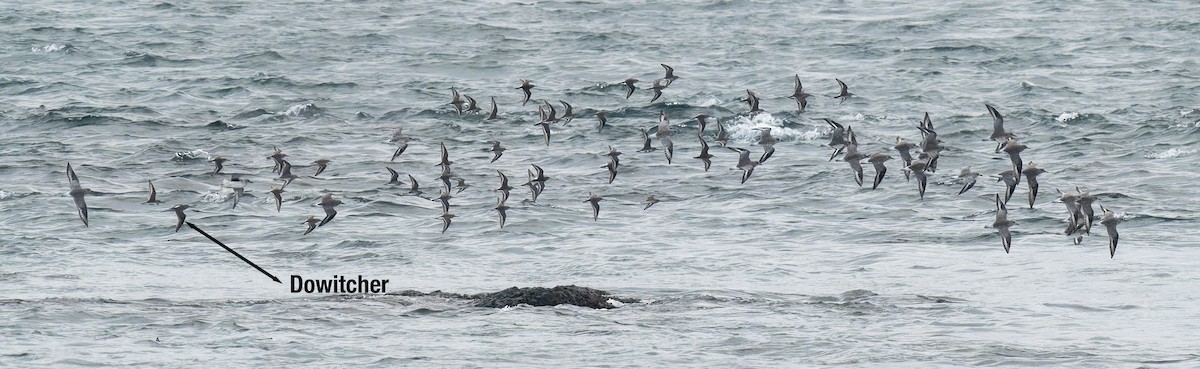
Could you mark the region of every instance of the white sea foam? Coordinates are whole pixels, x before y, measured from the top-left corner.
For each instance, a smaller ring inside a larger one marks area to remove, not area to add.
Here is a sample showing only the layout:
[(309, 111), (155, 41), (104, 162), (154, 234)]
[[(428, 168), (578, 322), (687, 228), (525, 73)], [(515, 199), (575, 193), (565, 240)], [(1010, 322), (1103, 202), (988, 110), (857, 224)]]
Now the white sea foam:
[(307, 118), (315, 116), (320, 112), (320, 108), (319, 108), (313, 103), (307, 103), (303, 104), (295, 105), (285, 111), (282, 115), (293, 117), (298, 117)]
[(815, 128), (810, 130), (790, 128), (784, 126), (785, 121), (765, 112), (751, 116), (736, 116), (730, 121), (724, 122), (731, 141), (745, 143), (757, 142), (761, 134), (756, 128), (768, 127), (772, 129), (771, 134), (780, 141), (811, 140), (824, 136), (826, 132)]
[(223, 187), (222, 189), (214, 192), (210, 192), (206, 193), (202, 196), (201, 202), (210, 203), (218, 203), (226, 201), (232, 194), (232, 192), (226, 192)]
[(1159, 152), (1155, 152), (1147, 154), (1143, 157), (1151, 159), (1162, 159), (1175, 158), (1188, 155), (1195, 153), (1195, 150), (1181, 149), (1176, 148), (1172, 148), (1165, 151)]
[(1080, 114), (1076, 112), (1064, 112), (1058, 117), (1054, 119), (1060, 123), (1066, 123), (1072, 120), (1074, 120), (1080, 117)]
[(191, 160), (200, 158), (204, 158), (204, 160), (211, 160), (211, 154), (206, 151), (202, 149), (194, 149), (194, 150), (179, 152), (174, 153), (174, 160), (178, 160), (180, 161), (187, 160)]
[(63, 44), (53, 43), (40, 46), (31, 46), (31, 52), (36, 53), (52, 53), (61, 52), (68, 53), (73, 51), (74, 47), (69, 44)]
[(703, 101), (698, 104), (697, 105), (701, 107), (709, 107), (721, 105), (723, 102), (720, 100), (714, 97), (710, 97)]

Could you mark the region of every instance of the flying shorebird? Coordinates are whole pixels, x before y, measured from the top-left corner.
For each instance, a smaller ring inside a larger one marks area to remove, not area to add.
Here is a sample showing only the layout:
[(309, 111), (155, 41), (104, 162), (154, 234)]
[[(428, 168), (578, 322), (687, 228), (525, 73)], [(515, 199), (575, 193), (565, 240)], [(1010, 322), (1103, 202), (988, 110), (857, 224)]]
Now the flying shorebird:
[(442, 189), (438, 197), (432, 199), (435, 201), (440, 201), (443, 212), (448, 212), (449, 206), (449, 199), (452, 197), (447, 189)]
[(446, 167), (442, 167), (441, 174), (437, 178), (444, 184), (444, 189), (448, 190), (452, 187), (450, 181), (454, 176), (449, 166), (444, 166)]
[(1119, 237), (1116, 227), (1123, 220), (1115, 214), (1112, 210), (1108, 209), (1101, 205), (1101, 210), (1104, 212), (1100, 223), (1106, 227), (1108, 238), (1108, 244), (1111, 258), (1115, 257), (1115, 252)]
[(719, 143), (721, 147), (725, 147), (729, 139), (727, 130), (723, 124), (717, 119), (718, 132), (715, 140)]
[(643, 204), (647, 204), (646, 205), (643, 210), (647, 210), (647, 209), (660, 201), (653, 196), (655, 195), (649, 195), (643, 203)]
[(1045, 173), (1044, 169), (1040, 168), (1031, 160), (1028, 165), (1022, 170), (1022, 174), (1024, 174), (1029, 190), (1028, 201), (1029, 199), (1029, 205), (1031, 209), (1034, 207), (1034, 203), (1038, 194), (1038, 183), (1036, 177), (1040, 174)]
[(694, 159), (701, 159), (704, 165), (704, 169), (706, 172), (710, 169), (711, 161), (710, 159), (714, 156), (709, 152), (710, 150), (709, 145), (705, 142), (702, 136), (699, 140), (701, 146), (701, 150), (699, 155)]
[(76, 174), (73, 170), (69, 162), (66, 169), (69, 182), (70, 189), (69, 193), (72, 197), (76, 206), (78, 215), (85, 225), (85, 227), (89, 227), (88, 207), (87, 207), (84, 196), (90, 189), (82, 187)]
[(403, 127), (398, 127), (393, 133), (391, 138), (387, 141), (393, 143), (408, 142), (412, 138), (403, 134)]
[(554, 106), (554, 105), (549, 102), (544, 100), (542, 105), (539, 106), (539, 111), (542, 112), (541, 122), (546, 123), (554, 123), (560, 120), (557, 116), (557, 111)]
[(503, 173), (501, 171), (497, 170), (498, 175), (500, 180), (500, 186), (495, 190), (501, 193), (500, 197), (500, 202), (506, 202), (509, 197), (510, 191), (514, 188), (509, 185), (509, 181), (507, 176)]
[(327, 159), (319, 159), (311, 163), (318, 166), (316, 171), (313, 176), (313, 178), (317, 176), (327, 169), (327, 165), (332, 161)]
[[(286, 160), (282, 159), (288, 156), (276, 147), (273, 150), (273, 154), (267, 157), (269, 159), (273, 159), (274, 165), (272, 169), (272, 173), (281, 173), (284, 161)], [(214, 175), (216, 173), (214, 170)]]
[(189, 208), (189, 206), (184, 204), (178, 204), (167, 210), (170, 211), (174, 211), (177, 217), (177, 225), (175, 229), (175, 233), (179, 231), (184, 223), (185, 223), (186, 215), (183, 211)]
[(772, 127), (758, 127), (753, 129), (756, 130), (761, 131), (760, 139), (757, 143), (764, 148), (764, 152), (759, 160), (760, 164), (763, 163), (773, 155), (774, 151), (774, 144), (778, 143), (778, 139), (774, 138), (771, 134)]
[(619, 156), (624, 153), (619, 151), (612, 146), (609, 146), (609, 152), (605, 155), (609, 157), (614, 163), (617, 168), (620, 164)]
[(493, 152), (494, 155), (490, 162), (494, 163), (497, 160), (501, 157), (506, 148), (503, 147), (499, 141), (486, 141), (493, 146), (489, 151)]
[(291, 172), (292, 165), (287, 160), (281, 160), (282, 164), (279, 178), (284, 180), (284, 184), (282, 185), (283, 189), (295, 179), (299, 177)]
[(318, 225), (318, 226), (322, 226), (333, 220), (337, 213), (335, 209), (336, 206), (342, 204), (342, 201), (334, 199), (332, 194), (326, 193), (320, 200), (318, 204), (322, 207), (326, 214), (326, 215)]
[(911, 171), (916, 178), (920, 197), (922, 200), (927, 186), (927, 177), (925, 172), (929, 162), (917, 159), (919, 160), (913, 160), (907, 168)]
[(1002, 150), (1008, 154), (1013, 165), (1015, 173), (1023, 173), (1023, 167), (1022, 160), (1019, 154), (1027, 148), (1027, 146), (1012, 138), (1009, 138), (1003, 145)]
[(551, 177), (546, 177), (544, 174), (544, 170), (539, 166), (535, 164), (530, 164), (534, 169), (530, 173), (530, 182), (537, 182), (543, 185)]
[(848, 88), (846, 84), (842, 80), (835, 78), (835, 81), (838, 82), (840, 93), (832, 98), (840, 99), (839, 104), (844, 102), (844, 101), (855, 94), (848, 92)]
[(847, 127), (846, 133), (849, 140), (844, 147), (845, 147), (845, 153), (843, 156), (842, 160), (848, 163), (855, 173), (855, 182), (861, 187), (863, 183), (863, 169), (861, 166), (861, 160), (863, 159), (863, 155), (858, 150), (858, 143), (855, 135), (851, 127)]
[(228, 180), (224, 181), (222, 185), (225, 187), (230, 188), (234, 192), (232, 209), (235, 209), (244, 193), (245, 186), (250, 181), (241, 179), (235, 175)]
[(440, 161), (434, 166), (439, 166), (445, 168), (454, 163), (451, 161), (449, 159), (448, 151), (443, 141), (440, 144)]
[(998, 177), (997, 182), (1004, 181), (1006, 185), (1006, 190), (1004, 198), (1005, 203), (1007, 203), (1015, 191), (1016, 186), (1019, 184), (1019, 175), (1010, 169), (1011, 170), (1002, 171)]
[(1056, 191), (1060, 194), (1058, 201), (1064, 204), (1068, 214), (1067, 221), (1067, 227), (1064, 233), (1069, 236), (1076, 235), (1075, 242), (1078, 245), (1082, 239), (1082, 235), (1077, 235), (1084, 228), (1081, 220), (1085, 218), (1078, 204), (1078, 194), (1073, 194), (1059, 190), (1056, 187)]
[(535, 169), (531, 170), (527, 170), (529, 181), (524, 184), (530, 188), (531, 192), (531, 201), (536, 203), (538, 196), (545, 190), (545, 183), (549, 178), (544, 175), (544, 170), (539, 166), (535, 164), (530, 165)]
[(658, 149), (652, 146), (652, 142), (647, 132), (644, 128), (640, 129), (642, 137), (643, 144), (644, 144), (642, 149), (638, 150), (638, 152), (652, 152)]
[(905, 169), (904, 172), (907, 181), (910, 173), (906, 168), (912, 163), (913, 159), (911, 155), (911, 149), (915, 147), (915, 145), (908, 141), (898, 136), (896, 138), (896, 144), (892, 147), (898, 151), (904, 164)]
[(635, 78), (628, 78), (621, 83), (627, 88), (626, 99), (628, 100), (629, 98), (636, 89), (635, 83), (639, 82), (639, 80)]
[(410, 180), (410, 187), (409, 194), (415, 195), (419, 195), (423, 192), (419, 190), (419, 184), (415, 178), (411, 174), (407, 174)]
[(598, 124), (597, 126), (598, 132), (602, 132), (607, 123), (607, 118), (606, 116), (607, 112), (603, 111), (599, 111), (595, 113), (595, 114), (598, 120)]
[(223, 168), (223, 163), (228, 160), (222, 157), (218, 156), (211, 160), (214, 164), (214, 171), (209, 175), (214, 176), (219, 173)]
[(156, 199), (157, 192), (154, 185), (153, 185), (152, 181), (148, 180), (149, 192), (149, 199), (143, 204), (158, 204), (163, 202)]
[(455, 217), (455, 215), (451, 213), (445, 212), (440, 216), (436, 218), (441, 218), (443, 223), (443, 227), (441, 231), (443, 235), (451, 224), (451, 219)]
[(562, 120), (564, 125), (569, 124), (572, 119), (574, 118), (573, 107), (565, 101), (559, 100), (559, 101), (564, 107), (564, 112), (562, 116)]
[(455, 194), (458, 194), (462, 192), (466, 189), (470, 187), (470, 185), (466, 183), (464, 178), (458, 177), (454, 178), (456, 182), (455, 186), (454, 187), (456, 190)]
[(611, 184), (614, 180), (617, 174), (617, 170), (618, 166), (617, 162), (613, 160), (609, 160), (606, 165), (601, 168), (606, 168), (608, 173), (608, 183)]
[(1002, 245), (1006, 253), (1010, 253), (1011, 243), (1012, 243), (1010, 230), (1009, 229), (1010, 226), (1016, 224), (1016, 222), (1007, 219), (1007, 210), (1004, 202), (1001, 201), (999, 193), (994, 196), (997, 209), (996, 218), (992, 226), (997, 229), (1001, 238)]
[(703, 113), (697, 115), (693, 117), (698, 123), (698, 127), (697, 136), (702, 137), (706, 129), (707, 124), (706, 120), (709, 116)]
[(923, 119), (917, 127), (921, 132), (923, 136), (919, 146), (922, 152), (930, 156), (928, 163), (928, 172), (936, 172), (939, 155), (942, 148), (940, 145), (942, 141), (938, 139), (938, 135), (934, 128), (928, 112), (926, 112)]
[(531, 192), (530, 202), (535, 203), (545, 187), (543, 183), (535, 181), (530, 181), (523, 184), (529, 188)]
[(1084, 225), (1084, 229), (1085, 233), (1090, 234), (1090, 229), (1094, 220), (1094, 210), (1092, 206), (1096, 199), (1095, 196), (1088, 192), (1082, 191), (1077, 185), (1076, 189), (1078, 193), (1077, 202), (1080, 212), (1084, 218), (1080, 220)]
[(549, 146), (551, 136), (550, 123), (546, 121), (542, 121), (534, 124), (542, 127), (544, 138), (544, 145)]
[(492, 209), (498, 210), (499, 220), (499, 228), (503, 229), (506, 222), (507, 215), (506, 212), (510, 207), (506, 205), (504, 199), (498, 199), (496, 206)]
[(929, 113), (925, 112), (922, 120), (918, 123), (917, 128), (922, 132), (922, 140), (920, 145), (923, 151), (930, 151), (938, 149), (938, 138), (937, 133), (934, 127)]
[(747, 97), (743, 99), (749, 106), (749, 113), (753, 114), (764, 111), (759, 107), (760, 98), (750, 90), (746, 89)]
[(893, 158), (885, 153), (872, 153), (866, 160), (873, 165), (876, 173), (872, 188), (873, 191), (878, 187), (887, 171), (884, 162)]
[(664, 112), (660, 110), (659, 123), (658, 128), (656, 131), (656, 138), (661, 138), (666, 137), (673, 136), (674, 133), (670, 127), (670, 123)]
[(729, 149), (739, 153), (739, 162), (736, 168), (743, 171), (741, 182), (743, 184), (747, 181), (752, 174), (754, 169), (759, 163), (758, 161), (753, 161), (749, 159), (750, 151), (743, 148), (738, 148), (726, 147)]
[(669, 85), (680, 77), (675, 76), (673, 68), (665, 64), (660, 64), (665, 70), (665, 77), (661, 80), (665, 80), (667, 85)]
[(536, 87), (527, 80), (523, 79), (520, 81), (522, 82), (521, 86), (517, 87), (517, 89), (521, 89), (523, 93), (524, 97), (522, 101), (522, 106), (526, 105), (529, 100), (530, 100), (531, 96), (531, 88)]
[(668, 135), (660, 138), (660, 146), (662, 146), (664, 154), (669, 164), (671, 164), (673, 156), (673, 142)]
[(498, 119), (498, 107), (494, 97), (491, 97), (491, 106), (489, 110), (488, 116), (484, 119), (488, 120), (491, 120)]
[[(401, 137), (393, 141), (396, 143), (397, 147), (393, 153), (389, 161), (393, 161), (399, 156), (404, 153), (408, 146), (408, 142), (410, 138), (406, 137)], [(399, 131), (396, 132), (399, 133)]]
[(918, 124), (918, 128), (923, 131), (933, 131), (935, 130), (932, 123), (929, 112), (925, 112), (922, 120)]
[(651, 88), (654, 94), (650, 102), (652, 103), (661, 97), (662, 93), (662, 90), (668, 86), (662, 84), (661, 80), (655, 80)]
[(940, 149), (932, 151), (923, 151), (918, 155), (923, 156), (928, 164), (927, 172), (936, 172), (937, 168), (938, 159), (940, 158)]
[(827, 118), (821, 118), (831, 127), (830, 134), (830, 142), (827, 144), (834, 150), (830, 157), (829, 161), (831, 161), (839, 154), (843, 152), (847, 143), (846, 140), (846, 130), (844, 126), (837, 122)]
[(307, 228), (303, 234), (306, 235), (310, 233), (315, 230), (321, 220), (321, 219), (314, 216), (310, 216), (301, 224), (307, 223)]
[(794, 91), (792, 95), (789, 96), (789, 98), (795, 99), (797, 103), (799, 112), (803, 112), (806, 110), (807, 102), (807, 97), (813, 96), (803, 91), (803, 87), (800, 79), (797, 73), (795, 77)]
[(385, 184), (392, 185), (398, 185), (403, 183), (399, 179), (399, 173), (393, 169), (389, 167), (384, 167), (389, 173), (389, 181)]
[(997, 143), (995, 151), (998, 154), (1007, 140), (1015, 137), (1013, 134), (1005, 130), (1003, 125), (1004, 121), (1003, 117), (991, 104), (984, 104), (993, 119), (993, 130), (989, 138)]
[(452, 99), (449, 104), (454, 106), (457, 113), (460, 117), (463, 115), (464, 109), (463, 105), (465, 102), (461, 97), (460, 93), (454, 88), (451, 88), (452, 92)]
[(963, 168), (958, 177), (964, 181), (963, 186), (958, 194), (959, 196), (974, 187), (977, 182), (977, 178), (983, 174), (972, 171), (969, 166)]
[(589, 197), (582, 202), (590, 202), (593, 210), (593, 219), (595, 222), (598, 218), (598, 214), (600, 209), (599, 205), (599, 201), (603, 201), (603, 198), (593, 193), (589, 193)]
[(280, 187), (273, 187), (273, 189), (269, 191), (273, 196), (275, 202), (277, 206), (277, 212), (281, 212), (282, 197), (281, 193), (285, 191)]
[(476, 113), (481, 111), (481, 109), (478, 105), (475, 99), (468, 95), (464, 95), (464, 97), (467, 101), (467, 105), (463, 112), (463, 113), (470, 114)]

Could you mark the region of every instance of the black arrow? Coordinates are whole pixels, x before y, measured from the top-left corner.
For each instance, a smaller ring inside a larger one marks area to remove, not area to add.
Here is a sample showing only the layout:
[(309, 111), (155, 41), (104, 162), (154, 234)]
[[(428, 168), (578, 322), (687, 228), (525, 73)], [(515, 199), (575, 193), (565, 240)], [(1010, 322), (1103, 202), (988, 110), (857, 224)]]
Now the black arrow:
[(188, 226), (218, 245), (239, 258), (276, 282), (282, 284), (282, 282), (276, 277), (241, 255), (221, 242), (205, 232), (192, 223), (190, 222), (185, 222)]

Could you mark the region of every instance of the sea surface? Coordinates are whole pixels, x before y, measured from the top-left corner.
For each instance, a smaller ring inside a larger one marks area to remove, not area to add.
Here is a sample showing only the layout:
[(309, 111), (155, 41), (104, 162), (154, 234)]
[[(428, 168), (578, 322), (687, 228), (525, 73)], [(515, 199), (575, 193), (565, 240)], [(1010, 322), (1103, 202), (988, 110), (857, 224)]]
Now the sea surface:
[[(967, 367), (1200, 368), (1200, 188), (1200, 17), (1200, 3), (1189, 1), (678, 1), (425, 1), (163, 2), (69, 1), (0, 2), (0, 367), (515, 367), (817, 367), (906, 368)], [(403, 290), (481, 293), (508, 287), (571, 285), (597, 288), (640, 301), (604, 311), (572, 306), (481, 308), (466, 300), (397, 295)], [(1014, 243), (1007, 255), (994, 228), (996, 175), (1012, 165), (988, 138), (993, 122), (983, 104), (994, 105), (1027, 149), (1021, 157), (1046, 169), (1032, 209), (1024, 179), (1008, 204)], [(1104, 227), (1097, 224), (1078, 246), (1064, 232), (1067, 213), (1055, 190), (1074, 192), (1077, 186), (1122, 217), (1117, 255), (1110, 259)], [(894, 157), (879, 189), (856, 183), (846, 162), (829, 160), (829, 129), (822, 117), (853, 127), (863, 153), (887, 152)], [(927, 111), (945, 147), (923, 200), (902, 170), (894, 139), (921, 140), (916, 124)], [(290, 275), (321, 279), (336, 275), (389, 279), (388, 295), (290, 294)], [(730, 145), (761, 153), (758, 127), (772, 127), (777, 152), (742, 185), (736, 154), (714, 142), (716, 119), (728, 129)], [(437, 161), (444, 142), (455, 174), (470, 186), (450, 199), (453, 224), (442, 234)], [(640, 153), (642, 128), (655, 133), (661, 111), (676, 131), (673, 164), (659, 151)], [(276, 283), (186, 226), (175, 233), (174, 204), (190, 205), (186, 218), (286, 283)], [(563, 114), (559, 99), (574, 105), (574, 121), (554, 124), (549, 145), (544, 145), (537, 105), (547, 100)], [(268, 190), (282, 184), (267, 157), (278, 147), (300, 176), (286, 187), (279, 212)], [(68, 192), (67, 162), (89, 190), (90, 227), (83, 227)], [(450, 102), (452, 88), (500, 111), (498, 120), (456, 113)], [(305, 218), (324, 214), (315, 203), (327, 192), (343, 202), (335, 219), (305, 236)], [(713, 115), (705, 137), (715, 156), (708, 172), (701, 165), (694, 114)], [(499, 169), (514, 185), (503, 230), (494, 210)], [(535, 204), (522, 184), (533, 163), (551, 178)], [(425, 194), (413, 197), (406, 186), (387, 185), (387, 167), (416, 178)], [(651, 104), (650, 82), (665, 75), (660, 62), (674, 67), (678, 78)], [(813, 96), (802, 114), (790, 98), (795, 75)], [(609, 145), (623, 152), (616, 181), (608, 185), (605, 166)], [(232, 174), (250, 181), (237, 207), (225, 182)], [(968, 167), (985, 175), (962, 196), (959, 169)], [(394, 131), (412, 138), (406, 151), (392, 162)], [(762, 113), (748, 113), (746, 89), (760, 96)], [(508, 150), (493, 164), (488, 140), (500, 140)], [(149, 179), (165, 203), (145, 206)], [(586, 199), (591, 192), (603, 197), (596, 222)], [(836, 77), (856, 95), (839, 104)], [(530, 103), (522, 105), (521, 79), (534, 83)], [(598, 132), (595, 112), (608, 111), (608, 127)], [(316, 159), (332, 160), (325, 172), (314, 178)], [(228, 159), (221, 174), (211, 175), (216, 156)], [(640, 79), (629, 100), (621, 81)], [(643, 210), (648, 194), (662, 202)]]

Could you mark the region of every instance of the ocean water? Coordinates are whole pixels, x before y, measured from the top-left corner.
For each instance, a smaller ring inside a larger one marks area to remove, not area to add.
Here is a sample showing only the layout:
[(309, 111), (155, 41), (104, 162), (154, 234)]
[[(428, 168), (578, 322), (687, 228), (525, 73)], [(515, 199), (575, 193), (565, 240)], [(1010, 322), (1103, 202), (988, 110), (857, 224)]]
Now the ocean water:
[[(5, 2), (0, 10), (0, 367), (964, 367), (1192, 368), (1200, 366), (1200, 290), (1197, 164), (1200, 109), (1200, 4), (1186, 1), (1102, 2), (1041, 1), (937, 2), (532, 1), (177, 2)], [(827, 117), (853, 127), (864, 153), (889, 150), (897, 135), (918, 142), (916, 124), (927, 111), (946, 147), (922, 200), (893, 159), (879, 190), (857, 186), (846, 163), (829, 160)], [(1032, 209), (1022, 182), (1009, 204), (1014, 246), (1006, 255), (993, 228), (995, 176), (1011, 164), (994, 149), (986, 103), (996, 106), (1027, 149), (1021, 156), (1047, 169)], [(464, 300), (396, 295), (404, 289), (478, 294), (514, 286), (567, 285), (589, 286), (641, 301), (606, 311), (571, 306), (479, 308)], [(388, 295), (294, 294), (186, 227), (175, 233), (174, 204), (189, 204), (188, 219), (279, 278), (347, 275), (390, 280)], [(713, 143), (712, 170), (702, 170), (692, 115), (714, 115), (730, 131), (730, 145), (760, 153), (757, 127), (770, 127), (779, 140), (774, 156), (741, 185), (736, 154)], [(1054, 190), (1096, 193), (1098, 203), (1122, 215), (1120, 247), (1110, 259), (1102, 225), (1076, 246), (1064, 233), (1066, 212)], [(454, 222), (443, 235), (436, 201), (439, 147), (447, 145), (454, 173), (471, 186), (451, 199)], [(640, 128), (654, 131), (661, 111), (676, 130), (674, 162), (668, 165), (661, 151), (640, 154)], [(536, 104), (571, 102), (578, 118), (554, 127), (549, 146), (543, 145)], [(266, 156), (283, 149), (300, 177), (287, 186), (279, 212), (267, 190), (280, 185)], [(476, 98), (485, 109), (496, 98), (500, 120), (458, 115), (449, 104), (451, 87)], [(64, 172), (69, 161), (89, 193), (90, 228), (77, 218)], [(343, 201), (336, 219), (305, 237), (303, 219), (323, 212), (315, 204), (326, 192)], [(494, 210), (498, 169), (514, 181), (507, 226), (500, 230)], [(536, 204), (521, 186), (532, 163), (551, 177)], [(387, 166), (418, 179), (426, 197), (407, 195), (405, 186), (387, 186)], [(660, 63), (672, 65), (679, 78), (652, 104), (648, 81), (664, 76)], [(788, 97), (796, 74), (814, 96), (803, 114)], [(608, 185), (604, 155), (610, 145), (624, 152), (618, 177)], [(958, 170), (968, 166), (984, 174), (975, 188), (959, 196)], [(236, 209), (224, 172), (251, 180)], [(393, 163), (390, 136), (399, 127), (413, 141)], [(747, 114), (746, 89), (759, 94), (764, 113)], [(145, 205), (146, 180), (153, 180), (163, 205)], [(509, 150), (491, 164), (488, 140), (500, 140)], [(835, 77), (845, 81), (855, 96), (838, 104)], [(585, 199), (591, 192), (604, 196), (596, 222)], [(632, 76), (643, 82), (628, 101), (620, 82)], [(534, 82), (533, 101), (521, 104), (520, 79)], [(609, 127), (597, 133), (595, 111), (609, 111)], [(210, 176), (215, 155), (229, 159), (222, 175)], [(314, 179), (316, 159), (333, 160), (326, 171)], [(663, 201), (642, 210), (648, 194)]]

